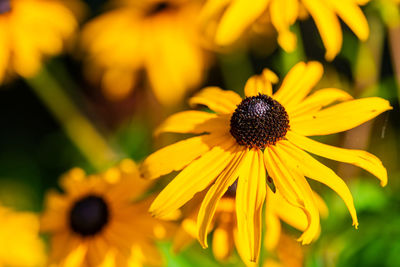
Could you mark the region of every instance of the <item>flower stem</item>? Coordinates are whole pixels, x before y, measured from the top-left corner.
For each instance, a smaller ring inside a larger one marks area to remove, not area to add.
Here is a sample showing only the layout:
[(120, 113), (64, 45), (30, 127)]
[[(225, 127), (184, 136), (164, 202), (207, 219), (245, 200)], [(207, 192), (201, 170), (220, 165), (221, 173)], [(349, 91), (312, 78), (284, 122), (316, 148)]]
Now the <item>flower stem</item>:
[(101, 170), (108, 166), (111, 163), (118, 159), (117, 155), (109, 145), (105, 139), (96, 129), (86, 117), (81, 113), (79, 109), (66, 93), (57, 81), (52, 76), (44, 66), (39, 74), (32, 78), (26, 79), (33, 91), (61, 125), (67, 135), (89, 162), (96, 170)]

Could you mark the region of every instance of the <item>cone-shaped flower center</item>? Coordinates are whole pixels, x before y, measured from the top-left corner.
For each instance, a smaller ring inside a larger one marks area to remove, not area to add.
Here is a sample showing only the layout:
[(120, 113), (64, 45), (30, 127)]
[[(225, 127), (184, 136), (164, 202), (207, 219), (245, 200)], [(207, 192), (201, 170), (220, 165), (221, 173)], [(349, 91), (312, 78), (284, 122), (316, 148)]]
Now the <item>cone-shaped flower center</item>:
[(230, 132), (239, 145), (243, 145), (249, 147), (255, 147), (263, 150), (266, 146), (273, 145), (285, 136), (289, 127), (289, 120), (288, 115), (283, 106), (277, 101), (266, 95), (258, 94), (260, 95), (245, 98), (237, 107), (230, 120)]
[(0, 14), (2, 14), (10, 11), (11, 10), (10, 1), (11, 0), (0, 0)]
[(93, 195), (89, 195), (76, 202), (72, 208), (70, 212), (70, 226), (73, 231), (83, 236), (89, 236), (94, 235), (101, 231), (104, 226), (106, 225), (109, 220), (109, 210), (106, 203), (103, 198)]

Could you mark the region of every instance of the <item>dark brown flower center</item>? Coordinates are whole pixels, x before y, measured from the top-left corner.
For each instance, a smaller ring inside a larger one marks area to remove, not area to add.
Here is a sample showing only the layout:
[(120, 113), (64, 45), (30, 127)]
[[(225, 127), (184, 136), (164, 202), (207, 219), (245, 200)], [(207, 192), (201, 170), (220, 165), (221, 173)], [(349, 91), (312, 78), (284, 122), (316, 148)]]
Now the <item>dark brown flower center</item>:
[(11, 9), (10, 0), (0, 0), (0, 14), (2, 14), (10, 11)]
[(260, 95), (245, 98), (237, 107), (230, 120), (230, 132), (239, 145), (255, 148), (263, 149), (269, 145), (273, 145), (278, 141), (284, 138), (289, 128), (289, 117), (284, 107), (277, 101), (266, 95), (258, 94)]
[(163, 12), (172, 8), (173, 8), (173, 5), (167, 1), (161, 1), (157, 3), (156, 3), (150, 7), (146, 14), (148, 15), (146, 16), (153, 16)]
[(74, 204), (70, 212), (70, 227), (74, 232), (83, 236), (90, 236), (95, 235), (100, 232), (103, 228), (109, 221), (109, 210), (107, 204), (104, 199), (98, 196), (93, 195), (89, 195), (81, 199)]

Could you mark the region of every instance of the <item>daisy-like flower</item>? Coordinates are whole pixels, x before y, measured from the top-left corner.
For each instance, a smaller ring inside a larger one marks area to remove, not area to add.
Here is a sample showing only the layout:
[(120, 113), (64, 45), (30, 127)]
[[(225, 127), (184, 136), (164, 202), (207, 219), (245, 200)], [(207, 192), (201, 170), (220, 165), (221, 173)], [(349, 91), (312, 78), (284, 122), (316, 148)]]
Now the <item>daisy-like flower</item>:
[(294, 24), (296, 20), (303, 17), (308, 14), (313, 18), (320, 34), (324, 45), (326, 49), (325, 59), (331, 60), (339, 53), (342, 43), (342, 32), (338, 16), (343, 20), (346, 24), (357, 36), (360, 40), (365, 41), (369, 35), (369, 27), (366, 19), (360, 7), (359, 6), (368, 2), (369, 0), (358, 1), (354, 0), (339, 1), (335, 0), (257, 0), (250, 3), (245, 0), (238, 0), (234, 1), (230, 0), (223, 1), (215, 0), (208, 0), (205, 5), (202, 11), (201, 18), (206, 28), (210, 28), (214, 32), (216, 45), (226, 45), (230, 44), (239, 38), (242, 34), (259, 20), (269, 20), (278, 33), (278, 43), (285, 51), (292, 51), (296, 45), (296, 36), (290, 30), (290, 26)]
[[(331, 159), (356, 165), (368, 171), (380, 179), (383, 186), (387, 184), (387, 172), (378, 158), (364, 151), (338, 148), (317, 142), (307, 136), (325, 135), (345, 131), (361, 124), (392, 108), (389, 102), (381, 98), (375, 97), (352, 100), (350, 95), (341, 90), (333, 88), (321, 89), (310, 95), (308, 94), (323, 75), (323, 66), (316, 62), (305, 63), (301, 62), (294, 66), (283, 81), (278, 91), (273, 94), (270, 78), (276, 79), (269, 70), (265, 70), (261, 76), (253, 76), (247, 82), (244, 90), (246, 95), (244, 100), (236, 92), (222, 90), (215, 87), (207, 88), (189, 100), (192, 105), (205, 105), (217, 113), (210, 113), (199, 111), (187, 111), (175, 114), (166, 120), (159, 128), (157, 132), (169, 132), (203, 134), (176, 143), (154, 152), (141, 164), (141, 171), (144, 178), (153, 179), (173, 171), (182, 170), (164, 189), (151, 205), (150, 211), (156, 216), (163, 216), (179, 208), (191, 199), (195, 194), (208, 188), (198, 214), (198, 238), (203, 247), (207, 247), (207, 233), (218, 203), (229, 187), (238, 179), (236, 198), (236, 211), (238, 230), (238, 238), (246, 249), (245, 254), (251, 262), (258, 259), (261, 240), (261, 217), (263, 204), (266, 198), (266, 171), (272, 179), (277, 190), (291, 205), (301, 208), (307, 217), (307, 227), (299, 239), (304, 244), (310, 243), (319, 231), (319, 212), (310, 187), (305, 177), (324, 183), (338, 193), (347, 206), (353, 219), (353, 224), (357, 227), (358, 223), (351, 193), (343, 180), (330, 169), (319, 162), (305, 151)], [(338, 101), (344, 101), (336, 105), (328, 106)]]
[(36, 214), (29, 212), (18, 212), (0, 205), (0, 266), (27, 266), (25, 267), (43, 266), (46, 260), (45, 247), (39, 236), (39, 218)]
[(139, 84), (143, 84), (141, 77), (145, 73), (156, 97), (164, 105), (174, 104), (181, 100), (187, 90), (199, 85), (202, 80), (205, 64), (205, 54), (197, 42), (195, 20), (199, 7), (194, 1), (180, 0), (147, 0), (145, 1), (121, 1), (120, 7), (100, 16), (87, 24), (83, 30), (82, 45), (87, 52), (87, 71), (89, 78), (95, 81), (100, 80), (102, 88), (106, 96), (112, 100), (118, 100), (124, 98)]
[(75, 16), (69, 8), (62, 1), (54, 0), (0, 0), (0, 83), (2, 83), (7, 74), (11, 75), (15, 73), (24, 77), (32, 77), (39, 71), (44, 56), (50, 56), (58, 54), (62, 51), (64, 42), (71, 37), (77, 26), (77, 21)]
[(166, 233), (166, 224), (153, 218), (148, 214), (147, 210), (152, 200), (148, 198), (141, 200), (142, 194), (148, 189), (149, 183), (140, 179), (136, 166), (131, 160), (124, 160), (118, 168), (113, 168), (100, 175), (86, 177), (82, 169), (73, 169), (62, 179), (61, 185), (65, 193), (51, 192), (47, 195), (46, 208), (41, 221), (41, 230), (50, 234), (51, 242), (49, 263), (55, 263), (61, 266), (99, 266), (103, 264), (107, 266), (125, 266), (162, 265), (162, 259), (154, 243), (155, 238), (162, 238)]

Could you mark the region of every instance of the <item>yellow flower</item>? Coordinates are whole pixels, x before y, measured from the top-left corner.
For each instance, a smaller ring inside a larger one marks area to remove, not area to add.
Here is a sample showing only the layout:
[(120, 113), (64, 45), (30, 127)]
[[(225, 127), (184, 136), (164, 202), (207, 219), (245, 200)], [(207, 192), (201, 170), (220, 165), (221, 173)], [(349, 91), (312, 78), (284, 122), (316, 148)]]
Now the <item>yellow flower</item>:
[[(209, 232), (214, 230), (212, 238), (212, 250), (216, 259), (220, 261), (225, 261), (230, 257), (235, 246), (244, 263), (251, 265), (244, 253), (245, 249), (238, 238), (236, 218), (235, 200), (237, 185), (237, 179), (236, 182), (229, 187), (224, 195), (219, 201), (217, 205), (214, 217), (209, 228)], [(287, 237), (282, 230), (281, 224), (281, 220), (285, 222), (289, 225), (303, 232), (307, 227), (307, 216), (300, 208), (290, 205), (278, 190), (274, 194), (271, 190), (267, 190), (266, 207), (265, 217), (266, 221), (265, 246), (269, 254), (277, 252), (281, 252), (281, 241)], [(196, 220), (199, 210), (201, 202), (199, 198), (204, 196), (196, 196), (194, 201), (196, 208), (191, 207), (185, 207), (190, 212), (182, 221), (179, 229), (174, 239), (174, 249), (175, 253), (179, 252), (197, 238), (197, 231)], [(325, 203), (319, 195), (313, 192), (317, 207), (322, 216), (326, 216), (328, 211)]]
[(44, 243), (42, 241), (39, 236), (39, 219), (36, 214), (29, 212), (17, 212), (5, 207), (0, 206), (0, 266), (24, 266), (28, 267), (32, 266), (43, 266), (46, 259)]
[(255, 0), (250, 3), (245, 0), (227, 0), (223, 1), (217, 0), (208, 0), (203, 8), (201, 16), (201, 20), (206, 24), (206, 28), (215, 28), (215, 42), (219, 45), (226, 45), (230, 44), (239, 38), (249, 27), (253, 25), (261, 18), (267, 17), (278, 33), (278, 43), (285, 51), (292, 51), (296, 45), (296, 37), (290, 30), (290, 26), (294, 24), (298, 18), (304, 17), (304, 13), (311, 15), (320, 33), (324, 45), (326, 49), (326, 59), (331, 60), (339, 53), (342, 43), (342, 32), (338, 16), (344, 21), (360, 40), (365, 41), (369, 35), (369, 28), (368, 23), (359, 5), (367, 3), (370, 0), (259, 0)]
[(87, 73), (94, 80), (100, 79), (103, 90), (109, 99), (119, 100), (128, 95), (139, 83), (144, 84), (141, 79), (144, 70), (156, 97), (164, 105), (174, 104), (181, 100), (187, 90), (199, 85), (202, 80), (205, 64), (204, 52), (196, 41), (195, 28), (195, 16), (198, 11), (198, 6), (191, 1), (167, 0), (149, 0), (145, 1), (131, 1), (131, 4), (124, 5), (99, 17), (88, 23), (83, 31), (83, 48), (88, 51), (87, 64)]
[[(207, 189), (198, 217), (198, 238), (203, 247), (207, 247), (207, 233), (218, 202), (238, 177), (236, 200), (236, 209), (238, 229), (238, 237), (245, 248), (248, 259), (255, 262), (258, 258), (261, 240), (261, 214), (266, 195), (266, 171), (273, 180), (277, 191), (281, 193), (290, 204), (302, 209), (307, 216), (308, 222), (307, 227), (299, 240), (304, 244), (310, 243), (319, 232), (319, 213), (310, 187), (305, 177), (324, 183), (339, 194), (347, 206), (353, 219), (353, 224), (357, 227), (358, 223), (351, 193), (345, 183), (330, 169), (317, 161), (305, 151), (334, 160), (353, 164), (368, 171), (380, 179), (383, 186), (387, 183), (387, 172), (378, 158), (364, 151), (338, 148), (320, 143), (305, 136), (325, 135), (349, 130), (392, 108), (387, 100), (375, 97), (352, 100), (350, 95), (339, 89), (325, 88), (308, 95), (323, 73), (323, 66), (317, 62), (306, 63), (302, 62), (294, 66), (283, 81), (278, 91), (273, 95), (271, 81), (277, 79), (270, 70), (265, 70), (261, 76), (254, 76), (249, 79), (244, 90), (247, 98), (243, 99), (233, 91), (225, 91), (215, 87), (206, 88), (190, 100), (191, 105), (203, 104), (217, 113), (210, 113), (199, 111), (187, 111), (175, 114), (166, 120), (159, 128), (157, 132), (169, 132), (203, 134), (173, 144), (153, 153), (142, 163), (141, 171), (144, 178), (153, 179), (173, 171), (182, 170), (157, 197), (149, 209), (155, 216), (163, 216), (179, 208), (191, 199), (196, 193)], [(337, 101), (345, 102), (326, 107)]]
[(70, 38), (77, 26), (77, 21), (72, 12), (63, 3), (63, 1), (51, 0), (6, 0), (0, 2), (0, 83), (2, 83), (7, 74), (13, 74), (14, 72), (24, 77), (30, 77), (35, 75), (40, 68), (44, 56), (56, 55), (62, 51), (64, 41)]
[[(73, 169), (62, 179), (61, 184), (66, 194), (51, 192), (47, 195), (46, 208), (41, 221), (41, 230), (51, 235), (50, 263), (54, 263), (60, 266), (98, 266), (102, 263), (106, 266), (142, 266), (143, 264), (158, 265), (162, 264), (162, 260), (152, 238), (161, 238), (167, 233), (164, 224), (151, 217), (147, 210), (153, 199), (138, 200), (150, 184), (146, 181), (139, 179), (139, 175), (135, 164), (129, 160), (124, 160), (118, 168), (113, 168), (100, 175), (86, 177), (82, 169)], [(131, 201), (137, 199), (136, 203)]]

